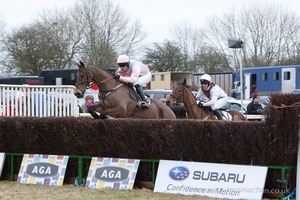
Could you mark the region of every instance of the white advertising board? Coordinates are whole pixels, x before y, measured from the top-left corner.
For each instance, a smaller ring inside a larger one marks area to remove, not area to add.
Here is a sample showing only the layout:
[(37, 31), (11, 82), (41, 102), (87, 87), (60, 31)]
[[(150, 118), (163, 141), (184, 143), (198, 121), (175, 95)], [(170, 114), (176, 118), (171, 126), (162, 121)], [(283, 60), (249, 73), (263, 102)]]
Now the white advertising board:
[(164, 160), (160, 160), (154, 190), (154, 192), (169, 193), (188, 195), (197, 195), (210, 197), (234, 199), (261, 199), (262, 197), (267, 171), (267, 167), (248, 166), (240, 165), (219, 164), (195, 162), (172, 161)]
[(0, 153), (0, 178), (2, 174), (2, 173), (5, 160), (5, 153)]
[(129, 190), (133, 189), (133, 187), (137, 172), (140, 160), (134, 159), (112, 158), (98, 157), (93, 157), (91, 162), (87, 179), (85, 186), (87, 188), (103, 189), (104, 188), (108, 189), (123, 190)]

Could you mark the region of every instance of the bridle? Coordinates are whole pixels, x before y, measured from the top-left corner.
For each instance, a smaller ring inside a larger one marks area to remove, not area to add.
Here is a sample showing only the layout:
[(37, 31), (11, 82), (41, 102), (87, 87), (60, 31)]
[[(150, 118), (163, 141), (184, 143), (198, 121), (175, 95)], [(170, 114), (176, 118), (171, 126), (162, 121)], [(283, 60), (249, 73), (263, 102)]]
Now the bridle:
[[(186, 94), (185, 88), (186, 87), (182, 86), (182, 93), (177, 97), (173, 95), (173, 93), (169, 95), (171, 96), (177, 101), (175, 102), (179, 102), (179, 101), (182, 97), (182, 102), (186, 96), (185, 92)], [(185, 107), (191, 107), (195, 105), (196, 104), (196, 100), (195, 103), (193, 103), (192, 105), (188, 105)]]
[[(94, 81), (89, 72), (87, 66), (85, 72), (86, 73), (86, 77), (87, 77), (86, 81), (81, 82), (75, 85), (75, 87), (79, 89), (82, 93), (85, 93), (85, 91), (84, 91), (79, 87), (77, 86), (82, 85), (86, 84), (85, 85), (85, 89), (87, 89), (91, 88)], [(89, 80), (90, 78), (90, 82)]]
[[(88, 66), (84, 67), (86, 68), (85, 72), (87, 79), (86, 77), (86, 81), (83, 81), (75, 85), (75, 87), (79, 89), (82, 93), (86, 92), (84, 91), (79, 87), (77, 86), (84, 84), (86, 89), (88, 89), (92, 87), (92, 85), (95, 81), (92, 77), (89, 72)], [(112, 92), (117, 89), (123, 85), (125, 84), (123, 82), (115, 87), (109, 90), (101, 90), (99, 86), (99, 93), (100, 91), (99, 98), (100, 99), (104, 100), (103, 101), (103, 107), (104, 111), (106, 109), (105, 102), (106, 97)], [(110, 80), (114, 79), (113, 75), (112, 77), (110, 77), (101, 81), (100, 84), (104, 83)], [(102, 94), (100, 93), (105, 93), (104, 97), (100, 95)]]
[(174, 96), (172, 91), (172, 94), (169, 95), (171, 96), (177, 101), (175, 102), (179, 102), (180, 97), (181, 98), (184, 99), (185, 94), (185, 90), (183, 88), (183, 92), (177, 97), (175, 95)]

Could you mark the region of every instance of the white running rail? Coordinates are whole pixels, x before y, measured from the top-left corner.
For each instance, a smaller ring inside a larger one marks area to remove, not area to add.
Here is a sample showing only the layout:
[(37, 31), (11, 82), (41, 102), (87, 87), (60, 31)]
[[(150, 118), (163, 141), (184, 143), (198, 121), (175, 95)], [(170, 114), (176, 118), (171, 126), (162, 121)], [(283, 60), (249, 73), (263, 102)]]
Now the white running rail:
[(78, 100), (74, 94), (75, 86), (67, 85), (59, 85), (61, 86), (53, 85), (6, 85), (0, 84), (0, 116), (10, 116), (12, 117), (17, 116), (44, 117), (48, 117), (55, 116), (59, 117), (68, 116), (79, 116), (79, 110), (77, 102)]

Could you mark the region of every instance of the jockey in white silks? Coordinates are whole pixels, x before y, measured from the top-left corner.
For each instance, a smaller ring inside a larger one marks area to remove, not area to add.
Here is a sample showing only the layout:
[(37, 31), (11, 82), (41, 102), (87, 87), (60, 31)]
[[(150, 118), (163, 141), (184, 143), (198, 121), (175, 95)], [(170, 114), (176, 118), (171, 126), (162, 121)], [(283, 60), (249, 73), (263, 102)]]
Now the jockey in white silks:
[(228, 97), (225, 91), (217, 85), (211, 82), (211, 76), (207, 74), (205, 74), (201, 76), (200, 80), (201, 86), (199, 90), (197, 95), (197, 99), (199, 99), (198, 106), (201, 107), (211, 107), (211, 109), (217, 117), (219, 120), (223, 119), (221, 112), (217, 109), (219, 109), (226, 105), (228, 101)]

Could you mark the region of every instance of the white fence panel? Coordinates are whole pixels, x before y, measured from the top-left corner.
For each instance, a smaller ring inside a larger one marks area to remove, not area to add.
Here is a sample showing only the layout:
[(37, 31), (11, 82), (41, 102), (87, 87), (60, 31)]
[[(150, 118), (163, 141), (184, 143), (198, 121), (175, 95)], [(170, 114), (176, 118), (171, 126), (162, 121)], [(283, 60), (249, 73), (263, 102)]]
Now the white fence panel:
[(4, 85), (0, 84), (0, 106), (1, 104), (0, 115), (3, 116), (22, 116), (43, 117), (47, 117), (56, 116), (60, 117), (67, 116), (79, 116), (79, 111), (77, 102), (78, 100), (74, 94), (75, 86), (67, 85), (62, 86), (52, 85)]

